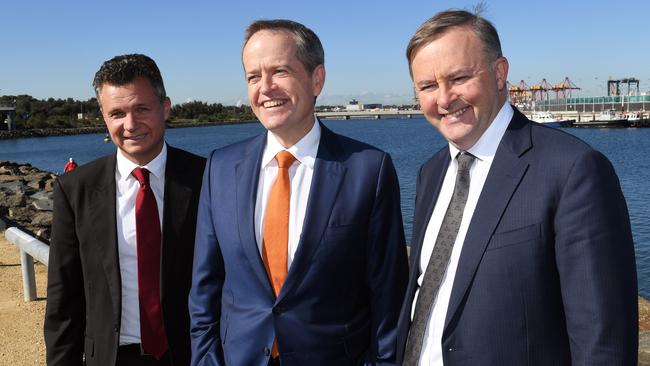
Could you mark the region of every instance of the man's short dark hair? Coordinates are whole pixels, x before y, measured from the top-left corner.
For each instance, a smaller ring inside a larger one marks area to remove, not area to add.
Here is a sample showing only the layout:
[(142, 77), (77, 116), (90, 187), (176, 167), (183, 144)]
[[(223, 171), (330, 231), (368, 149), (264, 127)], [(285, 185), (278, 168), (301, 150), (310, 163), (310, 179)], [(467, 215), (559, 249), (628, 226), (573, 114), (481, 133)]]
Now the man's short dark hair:
[(142, 54), (127, 54), (113, 57), (111, 60), (105, 61), (95, 75), (93, 85), (98, 101), (102, 102), (99, 97), (100, 89), (104, 84), (108, 84), (116, 86), (123, 86), (133, 82), (137, 77), (142, 77), (148, 80), (154, 89), (154, 92), (162, 104), (166, 98), (166, 94), (164, 85), (161, 74), (154, 60), (147, 56)]
[(501, 45), (497, 31), (493, 24), (476, 13), (471, 13), (464, 10), (448, 10), (439, 13), (429, 19), (419, 27), (411, 39), (406, 50), (406, 55), (409, 66), (409, 70), (412, 76), (411, 64), (415, 55), (420, 49), (441, 36), (447, 31), (453, 28), (466, 28), (472, 30), (482, 42), (486, 56), (492, 61), (502, 57)]
[(282, 19), (276, 19), (274, 20), (257, 20), (250, 24), (245, 31), (244, 40), (242, 50), (246, 45), (250, 38), (256, 33), (263, 30), (267, 30), (276, 32), (283, 31), (290, 33), (294, 38), (296, 46), (296, 57), (303, 65), (306, 70), (311, 74), (318, 65), (324, 64), (324, 51), (321, 43), (318, 37), (312, 30), (301, 24), (290, 20)]

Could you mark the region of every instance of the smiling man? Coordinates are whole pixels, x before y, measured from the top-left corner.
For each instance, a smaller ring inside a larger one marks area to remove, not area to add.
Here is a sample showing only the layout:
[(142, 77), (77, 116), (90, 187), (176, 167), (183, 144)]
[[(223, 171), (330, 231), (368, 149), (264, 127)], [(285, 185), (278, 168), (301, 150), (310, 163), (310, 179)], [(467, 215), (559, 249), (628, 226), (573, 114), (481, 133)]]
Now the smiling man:
[(333, 133), (314, 117), (314, 103), (325, 82), (324, 52), (316, 34), (302, 25), (288, 20), (267, 20), (251, 23), (246, 32), (242, 56), (251, 107), (267, 132), (259, 136), (212, 152), (205, 173), (199, 208), (193, 280), (190, 302), (193, 365), (325, 365), (394, 364), (397, 318), (407, 279), (407, 265), (397, 177), (389, 155), (368, 145)]
[(614, 168), (604, 156), (573, 136), (558, 130), (533, 123), (507, 102), (508, 60), (502, 56), (498, 33), (491, 23), (476, 14), (453, 10), (439, 13), (427, 21), (416, 31), (407, 48), (407, 58), (421, 108), (426, 118), (449, 143), (422, 166), (417, 181), (409, 282), (399, 321), (398, 362), (408, 365), (636, 365), (637, 352), (637, 299), (634, 249), (626, 204)]
[(48, 365), (187, 365), (190, 361), (189, 321), (187, 301), (190, 286), (196, 216), (201, 180), (205, 159), (167, 145), (164, 140), (165, 122), (170, 115), (171, 102), (166, 95), (160, 71), (153, 60), (143, 54), (116, 56), (102, 65), (93, 82), (104, 120), (118, 152), (83, 165), (59, 178), (54, 187), (54, 213), (48, 272), (48, 291), (45, 324), (45, 338)]

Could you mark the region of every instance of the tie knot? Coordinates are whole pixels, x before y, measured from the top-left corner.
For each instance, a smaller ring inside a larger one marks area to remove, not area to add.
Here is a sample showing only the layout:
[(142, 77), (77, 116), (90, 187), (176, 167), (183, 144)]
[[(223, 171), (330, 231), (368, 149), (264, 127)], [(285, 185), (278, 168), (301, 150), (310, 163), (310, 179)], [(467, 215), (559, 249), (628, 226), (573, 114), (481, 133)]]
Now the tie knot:
[(149, 173), (150, 173), (146, 168), (142, 168), (138, 167), (139, 168), (135, 168), (132, 172), (132, 175), (136, 178), (141, 186), (149, 185)]
[(287, 168), (291, 166), (291, 165), (296, 159), (291, 153), (285, 150), (284, 150), (280, 152), (275, 156), (279, 168)]
[(458, 164), (458, 170), (461, 171), (465, 171), (470, 169), (471, 165), (475, 158), (473, 155), (465, 151), (461, 151), (457, 156)]

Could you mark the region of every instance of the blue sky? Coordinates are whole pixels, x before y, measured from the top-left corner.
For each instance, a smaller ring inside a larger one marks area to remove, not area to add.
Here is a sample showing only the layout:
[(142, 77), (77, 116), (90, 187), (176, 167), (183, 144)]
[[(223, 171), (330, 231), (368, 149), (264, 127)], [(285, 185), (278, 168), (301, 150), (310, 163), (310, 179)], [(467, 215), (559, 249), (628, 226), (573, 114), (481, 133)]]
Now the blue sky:
[[(93, 96), (91, 81), (101, 63), (115, 55), (135, 52), (144, 53), (155, 59), (162, 71), (168, 93), (174, 103), (197, 100), (227, 104), (248, 103), (240, 56), (244, 28), (252, 21), (261, 18), (289, 18), (305, 24), (318, 34), (325, 48), (327, 79), (319, 104), (343, 104), (352, 97), (366, 103), (408, 103), (412, 97), (412, 89), (404, 54), (406, 44), (419, 25), (438, 11), (453, 7), (471, 9), (478, 1), (368, 1), (292, 1), (271, 2), (253, 1), (149, 1), (145, 0), (79, 1), (22, 0), (4, 2), (1, 8), (0, 95), (28, 94), (38, 98), (67, 98), (86, 99)], [(551, 84), (560, 82), (567, 76), (582, 89), (578, 95), (604, 95), (607, 78), (637, 77), (643, 92), (650, 90), (650, 50), (648, 46), (650, 1), (498, 1), (485, 1), (487, 8), (484, 16), (494, 23), (500, 34), (503, 50), (510, 63), (509, 81), (516, 84), (522, 79), (531, 86), (545, 77)]]

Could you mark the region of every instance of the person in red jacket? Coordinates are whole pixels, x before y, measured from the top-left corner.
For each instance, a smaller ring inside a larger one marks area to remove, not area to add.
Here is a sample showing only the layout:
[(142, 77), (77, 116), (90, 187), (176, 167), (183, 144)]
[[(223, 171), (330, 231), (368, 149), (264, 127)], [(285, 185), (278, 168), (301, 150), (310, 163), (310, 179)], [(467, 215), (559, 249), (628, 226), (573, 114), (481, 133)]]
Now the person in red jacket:
[(65, 164), (64, 169), (64, 173), (67, 172), (71, 171), (77, 167), (79, 165), (71, 158), (69, 158), (69, 161)]

